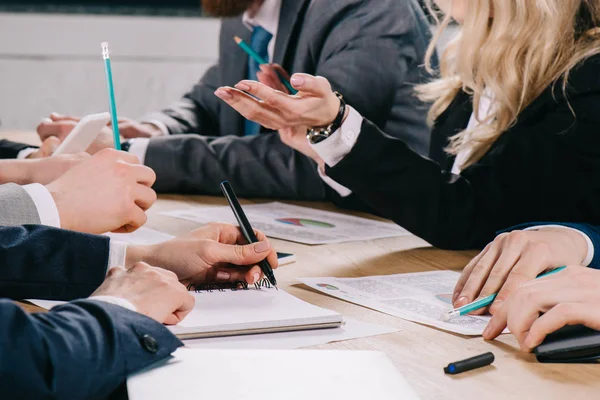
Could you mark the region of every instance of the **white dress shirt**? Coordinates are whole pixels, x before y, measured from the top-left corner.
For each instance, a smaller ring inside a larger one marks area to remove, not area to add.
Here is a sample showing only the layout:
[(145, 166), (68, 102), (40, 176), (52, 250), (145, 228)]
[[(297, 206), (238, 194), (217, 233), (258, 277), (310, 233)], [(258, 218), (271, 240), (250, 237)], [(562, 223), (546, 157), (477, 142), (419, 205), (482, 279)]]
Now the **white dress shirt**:
[[(252, 32), (255, 26), (260, 26), (273, 36), (268, 46), (268, 51), (269, 61), (272, 62), (273, 58), (279, 23), (281, 6), (281, 0), (265, 0), (258, 10), (255, 15), (251, 16), (247, 10), (243, 15), (242, 20), (245, 26)], [(141, 164), (144, 164), (148, 145), (150, 139), (146, 138), (137, 138), (130, 140), (130, 145), (129, 152), (137, 156)], [(161, 131), (163, 135), (169, 135), (169, 131), (167, 127), (162, 121), (156, 120), (142, 121), (154, 125)]]
[[(346, 106), (350, 109), (348, 116), (340, 128), (326, 139), (318, 143), (311, 146), (316, 152), (325, 162), (328, 166), (333, 167), (349, 154), (356, 143), (360, 134), (363, 118), (357, 111), (350, 106)], [(488, 93), (482, 96), (479, 105), (479, 120), (472, 113), (468, 126), (468, 130), (476, 127), (479, 122), (486, 120), (488, 114), (493, 108), (492, 94)], [(537, 230), (546, 227), (569, 229), (579, 233), (583, 236), (587, 244), (587, 253), (581, 263), (582, 266), (589, 266), (594, 257), (594, 247), (592, 242), (588, 235), (578, 230), (571, 228), (558, 225), (550, 225), (546, 226), (534, 226), (524, 230)], [(319, 170), (319, 173), (326, 183), (343, 197), (351, 195), (352, 191), (330, 178), (326, 176)], [(470, 149), (457, 154), (451, 173), (458, 174), (462, 173), (460, 166), (468, 159), (470, 153)]]

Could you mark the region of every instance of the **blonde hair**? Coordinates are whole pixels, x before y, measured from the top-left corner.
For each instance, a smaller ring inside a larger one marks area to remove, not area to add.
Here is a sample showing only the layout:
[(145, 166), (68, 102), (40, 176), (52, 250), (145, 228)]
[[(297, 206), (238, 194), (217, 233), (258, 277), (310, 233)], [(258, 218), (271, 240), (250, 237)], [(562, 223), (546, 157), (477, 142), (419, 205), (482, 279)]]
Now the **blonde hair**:
[[(569, 71), (584, 59), (600, 52), (600, 0), (465, 0), (467, 4), (467, 11), (459, 33), (450, 43), (440, 58), (440, 76), (431, 82), (417, 87), (417, 93), (423, 101), (433, 103), (429, 113), (429, 121), (435, 121), (447, 108), (461, 89), (472, 96), (475, 116), (479, 116), (479, 103), (484, 92), (492, 94), (493, 104), (490, 114), (473, 129), (460, 132), (452, 137), (446, 152), (454, 155), (466, 150), (470, 155), (460, 167), (465, 168), (481, 159), (501, 134), (514, 125), (519, 114), (549, 86), (563, 77), (563, 91), (566, 87)], [(451, 21), (450, 12), (440, 21), (437, 15), (438, 28), (427, 53), (426, 66), (431, 73), (431, 58), (435, 51), (437, 42)]]

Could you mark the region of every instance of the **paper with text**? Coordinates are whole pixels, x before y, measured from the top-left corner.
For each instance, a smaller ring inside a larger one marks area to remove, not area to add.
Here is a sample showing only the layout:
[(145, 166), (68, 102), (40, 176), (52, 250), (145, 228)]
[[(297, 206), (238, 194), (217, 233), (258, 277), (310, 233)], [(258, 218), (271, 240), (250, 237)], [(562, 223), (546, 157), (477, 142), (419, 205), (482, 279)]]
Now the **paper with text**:
[[(260, 230), (270, 237), (306, 244), (330, 244), (411, 235), (406, 230), (392, 223), (385, 222), (303, 207), (276, 202), (271, 203), (248, 205), (242, 206), (253, 228)], [(164, 212), (159, 214), (204, 224), (217, 221), (237, 224), (230, 208), (226, 207), (203, 207)]]
[(473, 336), (477, 336), (482, 334), (490, 318), (486, 316), (465, 316), (457, 317), (447, 322), (442, 321), (440, 317), (452, 308), (452, 293), (460, 274), (453, 271), (434, 271), (426, 272), (356, 278), (299, 278), (298, 280), (314, 289), (332, 296), (385, 313), (411, 321), (417, 322), (455, 333)]

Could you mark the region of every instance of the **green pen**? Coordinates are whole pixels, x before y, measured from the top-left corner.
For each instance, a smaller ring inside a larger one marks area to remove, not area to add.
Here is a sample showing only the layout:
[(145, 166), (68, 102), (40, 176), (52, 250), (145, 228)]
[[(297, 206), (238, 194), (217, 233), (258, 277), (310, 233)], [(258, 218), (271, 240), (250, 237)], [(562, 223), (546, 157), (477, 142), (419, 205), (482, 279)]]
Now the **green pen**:
[(107, 42), (102, 42), (101, 45), (102, 49), (102, 53), (105, 64), (105, 69), (108, 95), (109, 99), (109, 106), (111, 115), (112, 127), (113, 131), (114, 145), (116, 150), (121, 150), (120, 134), (118, 124), (118, 120), (114, 90), (111, 65), (110, 58), (109, 48)]
[[(242, 39), (239, 37), (235, 36), (234, 39), (237, 44), (251, 57), (256, 61), (259, 65), (268, 64), (259, 54)], [(288, 80), (283, 77), (278, 71), (275, 71), (278, 76), (280, 80), (286, 87), (292, 95), (297, 94), (297, 90), (294, 89)]]
[[(462, 316), (470, 313), (479, 309), (484, 308), (492, 304), (496, 297), (498, 293), (495, 293), (456, 309), (451, 310), (441, 316), (442, 321), (448, 321), (453, 318), (458, 316)], [(562, 266), (546, 273), (541, 274), (536, 277), (536, 279), (548, 276), (564, 270), (567, 266)]]

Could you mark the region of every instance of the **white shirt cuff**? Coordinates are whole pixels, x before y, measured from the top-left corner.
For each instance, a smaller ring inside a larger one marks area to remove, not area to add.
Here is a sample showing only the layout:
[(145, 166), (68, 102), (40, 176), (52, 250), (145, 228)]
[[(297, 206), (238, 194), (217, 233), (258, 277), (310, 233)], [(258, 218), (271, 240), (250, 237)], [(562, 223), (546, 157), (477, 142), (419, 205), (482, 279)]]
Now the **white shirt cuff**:
[(338, 183), (334, 180), (323, 173), (319, 167), (317, 167), (318, 173), (321, 179), (329, 186), (333, 189), (342, 197), (346, 197), (353, 193), (352, 192), (352, 191), (344, 186)]
[(40, 149), (36, 148), (29, 147), (22, 150), (18, 153), (16, 158), (19, 159), (25, 159), (30, 155), (33, 153), (34, 153)]
[(93, 300), (100, 301), (120, 306), (134, 312), (138, 312), (136, 306), (127, 300), (124, 299), (119, 297), (113, 296), (94, 296), (89, 298), (89, 300)]
[(49, 191), (41, 184), (36, 183), (23, 186), (23, 188), (31, 198), (35, 205), (39, 216), (40, 222), (43, 225), (59, 228), (61, 227), (59, 213), (53, 198)]
[(166, 125), (166, 124), (159, 120), (147, 120), (149, 121), (144, 121), (141, 123), (147, 124), (151, 124), (157, 127), (162, 133), (162, 134), (167, 136), (171, 133)]
[(114, 267), (120, 266), (125, 268), (126, 255), (127, 247), (127, 243), (118, 241), (111, 239), (110, 242), (109, 260), (108, 261), (107, 271)]
[(145, 165), (145, 157), (149, 143), (150, 139), (146, 138), (137, 138), (130, 140), (130, 146), (128, 152), (136, 156), (139, 160), (140, 164)]
[(559, 225), (543, 225), (541, 226), (536, 226), (530, 227), (525, 229), (525, 231), (530, 230), (538, 230), (542, 228), (554, 228), (567, 229), (578, 233), (582, 235), (585, 240), (587, 244), (587, 253), (585, 257), (581, 263), (582, 266), (587, 267), (590, 265), (594, 257), (595, 252), (593, 244), (590, 237), (582, 231), (570, 227)]
[(343, 159), (353, 148), (358, 138), (363, 121), (363, 117), (354, 109), (350, 106), (347, 106), (349, 110), (348, 116), (340, 128), (326, 139), (318, 143), (311, 146), (316, 152), (325, 162), (328, 166), (333, 167)]

